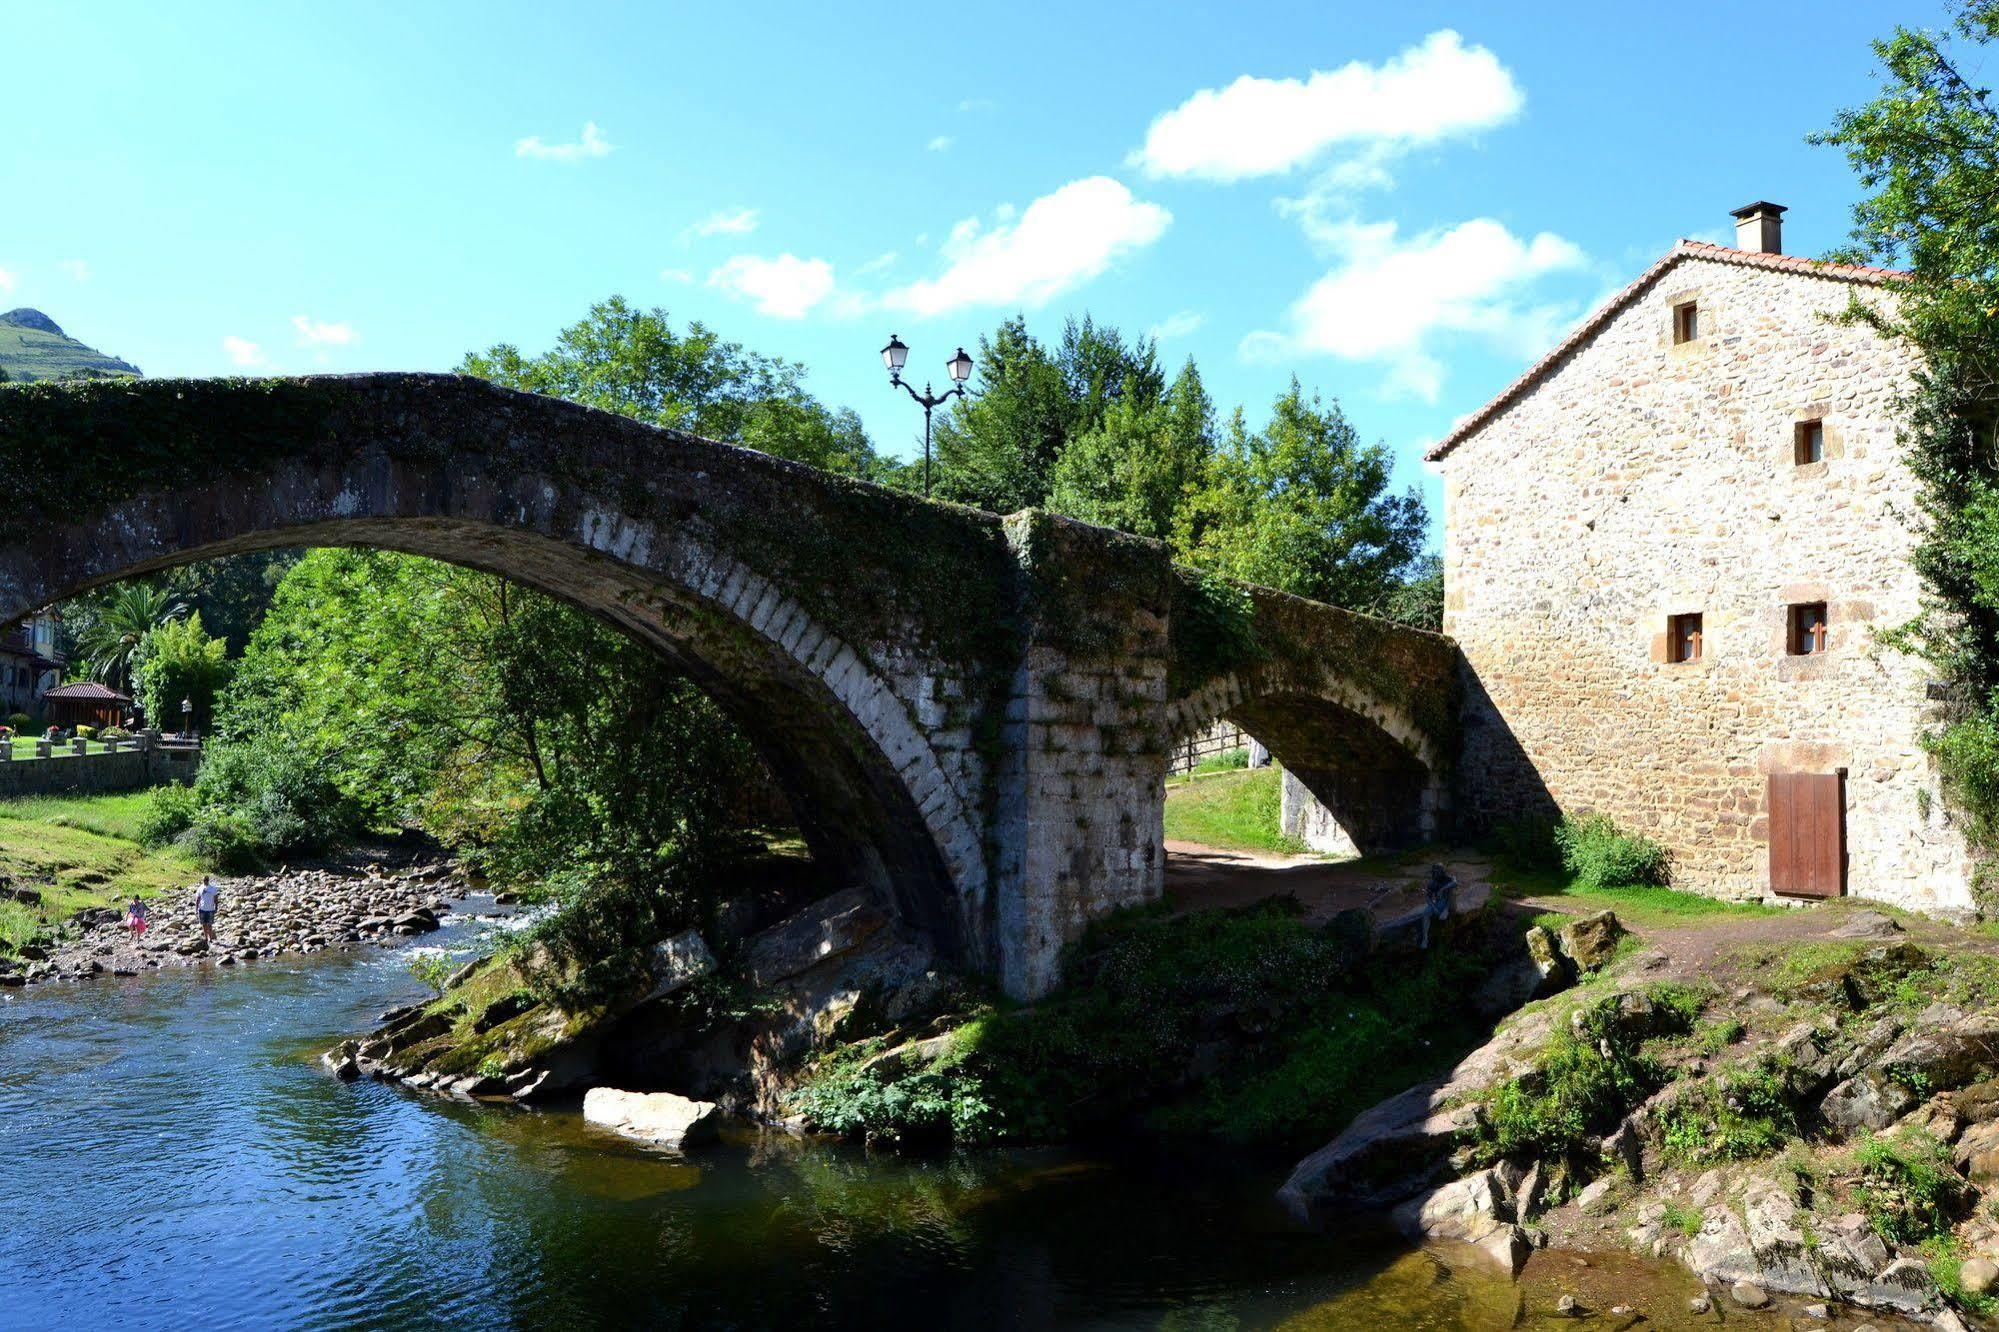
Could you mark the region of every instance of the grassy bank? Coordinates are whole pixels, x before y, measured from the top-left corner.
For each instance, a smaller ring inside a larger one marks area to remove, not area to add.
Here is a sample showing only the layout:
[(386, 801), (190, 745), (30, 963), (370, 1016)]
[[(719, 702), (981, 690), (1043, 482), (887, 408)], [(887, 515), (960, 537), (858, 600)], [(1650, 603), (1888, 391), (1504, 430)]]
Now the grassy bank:
[(1124, 913), (1094, 927), (1068, 969), (1066, 988), (1028, 1010), (996, 1005), (956, 1014), (926, 1031), (853, 1031), (808, 1074), (793, 1103), (818, 1128), (874, 1141), (922, 1144), (1051, 1141), (1139, 1127), (1161, 1135), (1212, 1138), (1286, 1153), (1326, 1140), (1360, 1110), (1450, 1062), (1490, 1032), (1463, 999), (1487, 975), (1503, 936), (1468, 928), (1453, 944), (1426, 955), (1365, 960), (1364, 923), (1342, 916), (1323, 929), (1308, 927), (1285, 901), (1176, 917), (1158, 909)]
[(1165, 808), (1165, 837), (1228, 850), (1298, 854), (1308, 849), (1296, 839), (1284, 837), (1280, 830), (1281, 772), (1275, 765), (1253, 770), (1222, 771), (1212, 774), (1177, 779), (1169, 783)]
[(151, 799), (149, 792), (0, 800), (0, 873), (15, 887), (40, 894), (40, 902), (0, 901), (0, 951), (10, 953), (76, 911), (120, 902), (133, 893), (148, 897), (188, 884), (201, 873), (193, 861), (176, 850), (149, 850), (140, 843), (139, 828)]
[(1502, 866), (1495, 869), (1491, 878), (1498, 896), (1506, 900), (1526, 900), (1556, 908), (1536, 918), (1534, 922), (1557, 927), (1575, 915), (1610, 909), (1629, 927), (1642, 931), (1717, 917), (1735, 916), (1749, 918), (1782, 914), (1783, 909), (1750, 902), (1734, 902), (1656, 885), (1589, 885), (1574, 874), (1558, 870), (1524, 870)]

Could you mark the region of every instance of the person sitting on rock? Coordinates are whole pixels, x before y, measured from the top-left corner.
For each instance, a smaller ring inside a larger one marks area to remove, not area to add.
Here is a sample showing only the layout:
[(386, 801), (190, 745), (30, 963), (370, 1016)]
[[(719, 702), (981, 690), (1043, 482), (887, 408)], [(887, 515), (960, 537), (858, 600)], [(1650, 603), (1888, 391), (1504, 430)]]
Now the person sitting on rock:
[(129, 903), (126, 914), (126, 922), (133, 944), (138, 944), (149, 925), (149, 909), (143, 900), (135, 896)]
[(1454, 911), (1454, 896), (1457, 882), (1441, 864), (1433, 864), (1425, 888), (1425, 907), (1420, 946), (1427, 950), (1429, 940), (1430, 922), (1447, 920)]

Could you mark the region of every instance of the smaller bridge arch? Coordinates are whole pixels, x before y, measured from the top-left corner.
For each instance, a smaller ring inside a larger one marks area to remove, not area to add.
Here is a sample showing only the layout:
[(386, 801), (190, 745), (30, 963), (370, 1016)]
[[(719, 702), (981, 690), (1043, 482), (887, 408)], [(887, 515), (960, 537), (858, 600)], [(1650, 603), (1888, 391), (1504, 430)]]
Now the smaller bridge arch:
[(1234, 724), (1263, 744), (1280, 766), (1315, 798), (1355, 848), (1364, 855), (1434, 841), (1447, 834), (1456, 756), (1457, 652), (1448, 639), (1267, 589), (1245, 587), (1250, 609), (1246, 627), (1255, 646), (1243, 664), (1218, 672), (1170, 701), (1164, 717), (1170, 750), (1222, 720)]

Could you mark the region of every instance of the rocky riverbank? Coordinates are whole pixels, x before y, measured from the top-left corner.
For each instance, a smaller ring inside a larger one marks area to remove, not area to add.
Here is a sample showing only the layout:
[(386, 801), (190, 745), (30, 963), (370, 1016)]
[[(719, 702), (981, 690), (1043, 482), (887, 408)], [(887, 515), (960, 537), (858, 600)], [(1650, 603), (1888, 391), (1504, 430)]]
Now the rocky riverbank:
[(1298, 1211), (1319, 1217), (1380, 1213), (1411, 1237), (1473, 1243), (1495, 1264), (1516, 1273), (1542, 1247), (1582, 1252), (1616, 1249), (1682, 1262), (1699, 1280), (1688, 1292), (1689, 1310), (1763, 1308), (1786, 1296), (1807, 1326), (1827, 1322), (1838, 1305), (1952, 1327), (1979, 1323), (1999, 1308), (1999, 954), (1988, 941), (1929, 922), (1849, 908), (1821, 909), (1783, 919), (1656, 937), (1577, 987), (1529, 1005), (1450, 1072), (1375, 1107), (1296, 1169), (1282, 1196)]
[[(233, 966), (263, 958), (309, 953), (356, 943), (391, 941), (437, 930), (441, 918), (469, 890), (453, 864), (429, 851), (371, 849), (266, 875), (217, 878), (222, 894), (214, 943), (204, 941), (193, 904), (193, 889), (152, 899), (149, 930), (135, 943), (126, 925), (123, 905), (90, 909), (69, 918), (49, 939), (22, 947), (17, 958), (0, 960), (0, 987), (17, 987), (52, 980), (74, 980), (99, 975), (127, 976), (173, 966)], [(30, 893), (36, 890), (0, 884), (0, 894)]]

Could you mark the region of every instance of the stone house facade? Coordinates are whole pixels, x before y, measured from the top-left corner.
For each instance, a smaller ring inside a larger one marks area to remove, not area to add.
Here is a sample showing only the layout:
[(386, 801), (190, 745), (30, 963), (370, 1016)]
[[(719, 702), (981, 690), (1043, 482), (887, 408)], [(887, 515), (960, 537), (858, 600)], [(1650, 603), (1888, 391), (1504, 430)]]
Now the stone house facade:
[(1969, 858), (1946, 820), (1920, 734), (1927, 720), (1926, 668), (1874, 638), (1918, 609), (1910, 532), (1894, 510), (1912, 491), (1897, 437), (1895, 402), (1910, 381), (1912, 352), (1838, 316), (1851, 301), (1892, 302), (1898, 274), (1782, 255), (1779, 207), (1761, 203), (1739, 211), (1736, 248), (1684, 240), (1429, 452), (1445, 480), (1446, 633), (1460, 643), (1468, 669), (1460, 817), (1475, 827), (1552, 811), (1604, 813), (1670, 849), (1676, 885), (1730, 898), (1856, 894), (1923, 909), (1969, 908)]

